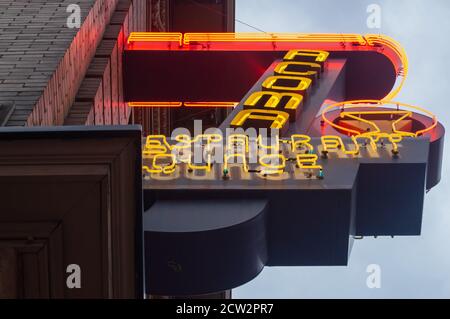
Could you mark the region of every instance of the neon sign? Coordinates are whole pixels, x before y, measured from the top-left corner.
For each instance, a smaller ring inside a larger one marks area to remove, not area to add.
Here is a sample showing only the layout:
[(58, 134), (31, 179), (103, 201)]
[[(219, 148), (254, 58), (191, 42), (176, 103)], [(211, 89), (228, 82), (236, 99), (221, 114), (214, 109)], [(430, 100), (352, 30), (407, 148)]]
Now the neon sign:
[[(158, 179), (165, 176), (165, 180), (178, 178), (197, 179), (202, 176), (206, 179), (215, 178), (230, 179), (241, 178), (249, 173), (253, 173), (264, 179), (269, 175), (282, 175), (296, 179), (315, 178), (320, 179), (324, 178), (323, 167), (319, 163), (319, 159), (324, 160), (330, 158), (353, 159), (362, 157), (377, 158), (380, 153), (390, 152), (392, 156), (398, 156), (398, 145), (403, 139), (402, 135), (381, 133), (374, 135), (362, 135), (352, 136), (350, 141), (344, 141), (340, 136), (332, 135), (320, 137), (320, 142), (313, 144), (311, 136), (295, 134), (288, 139), (282, 139), (277, 136), (271, 139), (272, 144), (267, 144), (267, 137), (259, 135), (251, 140), (248, 135), (234, 133), (224, 139), (221, 134), (203, 134), (192, 138), (187, 135), (179, 135), (175, 137), (175, 143), (171, 144), (164, 135), (147, 136), (143, 152), (144, 158), (143, 169), (146, 177)], [(236, 175), (230, 174), (230, 166), (239, 170)], [(198, 157), (203, 163), (196, 163), (195, 156), (196, 151), (200, 154)]]
[(313, 85), (324, 71), (325, 64), (329, 56), (329, 52), (318, 50), (291, 50), (284, 56), (283, 61), (277, 64), (274, 70), (274, 75), (271, 75), (264, 79), (261, 86), (261, 91), (253, 92), (243, 103), (244, 110), (240, 111), (231, 122), (231, 127), (248, 127), (247, 122), (251, 122), (251, 126), (257, 128), (267, 128), (283, 130), (290, 120), (292, 122), (296, 120), (303, 102)]
[[(128, 40), (126, 52), (134, 51), (199, 52), (284, 51), (283, 55), (271, 66), (271, 72), (267, 73), (241, 102), (220, 100), (189, 100), (182, 98), (170, 101), (158, 100), (145, 102), (135, 101), (129, 102), (130, 107), (167, 107), (171, 108), (220, 107), (235, 109), (227, 123), (230, 128), (247, 130), (248, 128), (278, 130), (280, 135), (269, 138), (262, 135), (246, 136), (238, 133), (211, 137), (205, 132), (192, 137), (188, 134), (173, 135), (171, 139), (154, 136), (147, 137), (144, 150), (144, 173), (147, 178), (172, 177), (193, 179), (220, 179), (224, 176), (233, 179), (236, 171), (240, 170), (240, 178), (251, 178), (252, 174), (267, 177), (297, 176), (294, 171), (307, 170), (310, 177), (326, 178), (327, 174), (322, 162), (338, 153), (338, 158), (376, 158), (378, 153), (387, 151), (392, 159), (401, 157), (403, 140), (434, 136), (439, 125), (435, 115), (424, 109), (410, 105), (390, 101), (401, 90), (408, 73), (408, 60), (402, 47), (393, 39), (380, 35), (334, 34), (270, 34), (236, 33), (132, 33)], [(296, 127), (296, 121), (303, 120), (312, 92), (320, 90), (330, 60), (336, 52), (376, 52), (388, 58), (401, 81), (382, 99), (362, 99), (343, 102), (330, 103), (317, 111), (318, 117), (312, 119), (312, 125), (317, 131), (309, 135), (288, 127)], [(195, 149), (201, 149), (205, 154), (194, 160)], [(235, 149), (234, 145), (242, 145), (244, 149)], [(303, 151), (297, 153), (296, 146)], [(200, 171), (202, 176), (195, 176)]]
[[(323, 109), (321, 116), (321, 127), (327, 126), (334, 129), (336, 134), (323, 133), (316, 145), (310, 143), (312, 136), (296, 133), (281, 139), (276, 135), (274, 144), (267, 146), (263, 141), (268, 138), (261, 135), (251, 138), (243, 134), (232, 134), (228, 136), (200, 134), (193, 138), (188, 135), (175, 135), (172, 142), (163, 136), (148, 136), (144, 148), (144, 175), (148, 178), (162, 178), (166, 180), (173, 178), (202, 179), (231, 179), (239, 167), (239, 178), (248, 179), (253, 174), (264, 177), (302, 178), (307, 177), (321, 179), (326, 178), (320, 161), (329, 158), (329, 153), (338, 153), (340, 158), (359, 158), (363, 156), (374, 157), (382, 149), (388, 149), (393, 158), (398, 158), (400, 153), (399, 146), (404, 138), (416, 138), (432, 131), (438, 124), (436, 117), (430, 112), (418, 107), (400, 103), (390, 103), (385, 100), (357, 100), (332, 104)], [(246, 129), (250, 128), (278, 130), (283, 134), (300, 116), (312, 90), (320, 84), (330, 57), (330, 52), (306, 48), (287, 51), (281, 60), (275, 63), (272, 73), (261, 79), (259, 90), (254, 90), (243, 100), (241, 109), (231, 117), (230, 127)], [(155, 38), (152, 34), (132, 34), (128, 42), (129, 48), (140, 49), (139, 45), (143, 43), (158, 43), (163, 40), (178, 42), (178, 48), (187, 48), (198, 40), (206, 41), (203, 35), (158, 34)], [(383, 45), (392, 49), (401, 63), (397, 73), (405, 78), (407, 71), (407, 60), (402, 50), (391, 41), (383, 37), (354, 38), (350, 36), (346, 39), (358, 44), (374, 46)], [(226, 107), (236, 108), (240, 103), (236, 102), (130, 102), (131, 107)], [(214, 34), (208, 36), (208, 42), (240, 44), (250, 42), (264, 43), (267, 37), (235, 36)], [(432, 121), (416, 130), (404, 130), (397, 127), (414, 116), (415, 112), (420, 112)], [(302, 37), (279, 36), (276, 41), (293, 44)], [(313, 38), (318, 42), (330, 44), (336, 38), (330, 35)], [(389, 130), (379, 127), (377, 123), (378, 118), (389, 122)], [(194, 159), (195, 148), (200, 148), (203, 155)], [(328, 118), (337, 108), (340, 115)], [(250, 144), (254, 144), (253, 149), (256, 155), (250, 154)], [(234, 145), (240, 145), (244, 147), (236, 151)], [(395, 89), (387, 97), (396, 95)], [(214, 166), (220, 166), (220, 170), (213, 169)], [(258, 158), (252, 162), (249, 157)], [(201, 172), (200, 177), (195, 174)], [(344, 141), (345, 136), (350, 138)]]
[[(437, 121), (435, 116), (428, 112), (433, 119), (433, 124), (416, 132), (399, 131), (396, 127), (398, 123), (412, 116), (412, 111), (399, 110), (400, 104), (396, 104), (397, 110), (378, 110), (381, 102), (364, 100), (330, 105), (322, 113), (323, 122), (350, 135), (350, 140), (346, 143), (339, 135), (323, 135), (320, 139), (320, 145), (314, 146), (310, 143), (312, 137), (295, 133), (288, 139), (281, 139), (276, 135), (274, 144), (268, 146), (263, 143), (265, 137), (259, 135), (251, 141), (246, 134), (233, 134), (225, 138), (217, 134), (213, 135), (203, 134), (192, 138), (186, 134), (173, 137), (177, 144), (171, 145), (164, 136), (148, 136), (143, 151), (145, 162), (144, 171), (149, 177), (173, 175), (179, 177), (192, 178), (200, 170), (202, 174), (218, 176), (212, 169), (213, 165), (221, 165), (222, 178), (226, 179), (230, 178), (230, 162), (236, 162), (232, 167), (240, 167), (240, 177), (251, 172), (266, 177), (270, 175), (287, 176), (288, 170), (294, 178), (300, 176), (294, 172), (301, 169), (308, 178), (324, 179), (323, 166), (318, 163), (320, 158), (327, 159), (330, 152), (336, 152), (346, 157), (354, 158), (360, 156), (362, 146), (376, 153), (380, 145), (390, 144), (390, 153), (396, 158), (399, 154), (399, 143), (406, 137), (417, 137), (433, 129)], [(232, 119), (230, 125), (234, 128), (263, 128), (283, 131), (290, 122), (295, 122), (308, 95), (315, 84), (320, 85), (318, 81), (326, 69), (329, 52), (321, 50), (289, 50), (283, 59), (275, 65), (273, 74), (263, 79), (260, 90), (253, 91), (243, 102), (243, 108)], [(327, 112), (341, 106), (340, 119), (349, 119), (369, 125), (372, 129), (362, 132), (335, 123), (327, 118)], [(388, 133), (381, 130), (375, 122), (363, 117), (363, 116), (390, 116), (392, 124), (392, 132)], [(201, 157), (202, 164), (194, 163), (192, 150), (200, 140), (202, 152), (207, 154)], [(249, 146), (251, 142), (255, 143), (255, 150), (259, 158), (251, 164), (249, 160)], [(428, 111), (405, 104), (401, 104), (415, 110)], [(211, 153), (221, 154), (213, 161)], [(239, 150), (234, 149), (236, 145), (242, 146)], [(180, 150), (184, 151), (180, 157)], [(181, 170), (175, 175), (177, 169)], [(311, 173), (317, 170), (317, 174)]]
[[(174, 107), (178, 108), (217, 107), (229, 108), (228, 118), (217, 129), (175, 130), (171, 136), (149, 135), (143, 141), (143, 174), (144, 196), (148, 206), (167, 201), (176, 204), (185, 201), (194, 207), (205, 201), (212, 202), (206, 217), (244, 216), (246, 212), (238, 205), (220, 215), (213, 210), (216, 203), (243, 203), (262, 200), (267, 207), (260, 217), (264, 222), (260, 229), (241, 227), (246, 235), (253, 234), (258, 241), (256, 265), (291, 266), (347, 265), (353, 236), (420, 236), (425, 193), (440, 182), (445, 130), (433, 113), (417, 106), (392, 101), (402, 87), (408, 73), (408, 61), (402, 47), (395, 40), (379, 35), (321, 34), (178, 33), (162, 34), (145, 33), (131, 35), (125, 52), (128, 84), (128, 100), (133, 107)], [(178, 233), (156, 232), (154, 250), (167, 244), (166, 235), (176, 237), (173, 252), (179, 248)], [(223, 240), (234, 254), (233, 235), (223, 235)], [(157, 267), (166, 263), (166, 250), (162, 250), (162, 258), (154, 257)], [(155, 71), (154, 80), (141, 76), (146, 63), (148, 72)], [(164, 218), (173, 221), (170, 211), (164, 211)], [(222, 229), (209, 230), (203, 233), (222, 233)], [(164, 82), (165, 73), (171, 73), (170, 81)], [(149, 94), (149, 87), (156, 88), (154, 94)]]

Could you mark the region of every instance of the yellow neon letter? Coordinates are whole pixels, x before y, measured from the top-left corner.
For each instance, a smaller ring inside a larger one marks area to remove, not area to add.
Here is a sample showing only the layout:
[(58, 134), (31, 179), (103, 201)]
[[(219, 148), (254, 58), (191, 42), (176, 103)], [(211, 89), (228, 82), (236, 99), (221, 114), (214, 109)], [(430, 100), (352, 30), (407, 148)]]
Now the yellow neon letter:
[[(171, 174), (175, 171), (176, 165), (176, 160), (175, 155), (171, 154), (156, 154), (153, 158), (152, 168), (149, 167), (145, 165), (143, 167), (144, 171), (146, 171), (149, 173), (158, 173)], [(170, 159), (170, 164), (166, 165), (164, 165), (158, 164), (158, 160), (162, 160)]]
[[(305, 77), (289, 76), (268, 76), (262, 84), (263, 89), (269, 90), (292, 91), (305, 91), (310, 87), (312, 83), (311, 79)], [(285, 82), (292, 83), (292, 85), (287, 85), (283, 83), (287, 83)]]
[(238, 146), (243, 147), (246, 153), (250, 152), (249, 151), (249, 137), (245, 134), (232, 134), (228, 136), (227, 143), (227, 151), (233, 150), (233, 153)]
[(268, 170), (263, 172), (266, 174), (279, 174), (283, 173), (286, 166), (286, 158), (281, 154), (266, 154), (268, 155), (261, 156), (259, 160), (260, 165), (265, 168)]
[(211, 156), (209, 153), (207, 157), (207, 162), (205, 165), (201, 165), (193, 164), (192, 161), (192, 157), (189, 158), (188, 164), (188, 168), (194, 170), (205, 170), (206, 172), (210, 172), (211, 170), (211, 162), (212, 164)]
[(403, 140), (403, 136), (400, 134), (394, 134), (382, 133), (378, 133), (378, 134), (374, 136), (374, 142), (377, 143), (380, 139), (387, 138), (392, 145), (394, 151), (398, 152), (398, 143), (399, 143)]
[[(366, 134), (368, 135), (360, 135), (354, 136), (354, 139), (357, 144), (358, 142), (358, 140), (363, 139), (367, 144), (371, 146), (372, 150), (376, 151), (377, 150), (377, 146), (372, 135)], [(368, 140), (368, 144), (367, 142)]]
[(302, 76), (310, 78), (314, 78), (317, 77), (321, 70), (321, 65), (316, 63), (304, 62), (286, 61), (288, 62), (282, 62), (277, 65), (274, 70), (275, 74), (283, 75)]
[(313, 151), (314, 149), (313, 145), (309, 143), (311, 141), (311, 137), (306, 135), (297, 134), (293, 134), (292, 136), (291, 134), (291, 140), (292, 152), (297, 152), (299, 147), (304, 146), (307, 148), (309, 149), (307, 150)]
[(171, 147), (168, 143), (166, 139), (166, 136), (162, 135), (149, 135), (146, 139), (146, 143), (143, 151), (143, 155), (146, 156), (150, 156), (160, 154), (164, 154), (168, 153), (171, 149)]
[(329, 55), (329, 53), (325, 51), (317, 50), (290, 50), (284, 57), (284, 61), (288, 61), (309, 62), (314, 62), (320, 64), (322, 67), (324, 63), (328, 59)]
[(267, 121), (271, 122), (270, 129), (282, 129), (285, 125), (289, 119), (289, 114), (283, 111), (258, 109), (248, 109), (246, 110), (241, 110), (235, 117), (232, 121), (231, 124), (232, 127), (242, 127), (248, 120)]
[(317, 165), (318, 156), (315, 154), (298, 154), (296, 158), (298, 167), (302, 169), (322, 169), (322, 165)]
[(282, 93), (266, 91), (258, 91), (249, 96), (245, 102), (243, 106), (255, 107), (260, 101), (263, 97), (268, 96), (269, 98), (264, 103), (263, 107), (268, 108), (275, 108), (279, 107), (281, 100), (285, 97), (289, 98), (285, 104), (283, 109), (287, 109), (296, 110), (300, 106), (303, 100), (303, 96), (299, 94), (291, 93)]
[(245, 154), (239, 154), (236, 153), (232, 154), (225, 154), (224, 157), (224, 169), (228, 169), (229, 168), (229, 164), (228, 161), (233, 158), (239, 159), (239, 157), (242, 161), (243, 168), (245, 172), (248, 172), (249, 170)]
[(344, 143), (342, 139), (338, 136), (322, 136), (321, 139), (324, 151), (335, 150), (341, 150), (347, 155), (358, 155), (360, 150), (359, 145), (355, 137), (353, 135), (351, 138), (352, 141), (355, 146), (356, 147), (352, 150), (346, 148)]
[(264, 140), (262, 135), (258, 135), (257, 139), (258, 147), (260, 147), (262, 149), (278, 151), (280, 148), (280, 142), (279, 135), (276, 135), (275, 138), (275, 143), (274, 145), (270, 144), (270, 145), (263, 143), (264, 141), (262, 140)]

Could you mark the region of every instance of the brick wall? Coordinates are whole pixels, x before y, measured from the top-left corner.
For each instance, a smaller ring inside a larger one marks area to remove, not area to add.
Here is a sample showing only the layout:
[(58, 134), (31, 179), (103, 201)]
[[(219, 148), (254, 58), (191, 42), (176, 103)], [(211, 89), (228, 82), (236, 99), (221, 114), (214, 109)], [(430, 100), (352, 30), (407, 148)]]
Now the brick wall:
[[(42, 125), (62, 125), (86, 72), (117, 3), (117, 0), (0, 0), (0, 103), (10, 103), (14, 104), (14, 110), (6, 124), (7, 126)], [(69, 29), (66, 24), (69, 15), (66, 11), (69, 4), (77, 4), (81, 6), (82, 20), (82, 25), (80, 29)]]
[[(174, 5), (170, 0), (0, 0), (0, 123), (4, 124), (5, 115), (7, 126), (112, 124), (128, 124), (131, 113), (123, 99), (122, 66), (122, 56), (125, 42), (131, 31), (170, 31), (169, 11)], [(171, 111), (163, 108), (134, 109), (134, 123), (142, 123), (145, 134), (154, 133), (168, 134), (170, 130)], [(82, 29), (69, 29), (66, 24), (69, 15), (66, 11), (69, 4), (80, 4), (82, 15)]]
[[(147, 0), (119, 0), (115, 10), (109, 23), (106, 27), (103, 37), (95, 53), (95, 57), (91, 63), (89, 69), (73, 104), (64, 122), (65, 125), (87, 125), (95, 123), (97, 125), (107, 125), (128, 124), (130, 116), (130, 111), (123, 99), (122, 68), (122, 60), (124, 45), (130, 32), (147, 30)], [(89, 96), (85, 95), (88, 90)], [(97, 79), (94, 83), (93, 79)]]

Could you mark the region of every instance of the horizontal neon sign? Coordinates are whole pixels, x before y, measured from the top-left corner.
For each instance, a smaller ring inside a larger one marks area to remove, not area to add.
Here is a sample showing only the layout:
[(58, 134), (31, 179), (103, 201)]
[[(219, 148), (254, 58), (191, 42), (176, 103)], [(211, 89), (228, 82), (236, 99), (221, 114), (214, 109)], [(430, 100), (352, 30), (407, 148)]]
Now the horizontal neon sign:
[(338, 51), (368, 51), (377, 52), (388, 57), (394, 66), (397, 76), (401, 77), (401, 81), (383, 100), (388, 101), (393, 99), (401, 90), (408, 75), (408, 61), (406, 53), (400, 44), (388, 36), (373, 34), (362, 35), (356, 34), (314, 34), (292, 33), (184, 33), (144, 32), (132, 32), (128, 38), (126, 50), (180, 50), (203, 51), (287, 51), (295, 49), (315, 49), (333, 52)]
[[(238, 102), (222, 101), (157, 101), (128, 103), (130, 107), (219, 107), (238, 108), (232, 116), (230, 126), (234, 129), (273, 129), (282, 131), (299, 116), (312, 88), (319, 84), (331, 52), (352, 51), (368, 51), (383, 54), (392, 62), (397, 76), (401, 78), (396, 87), (382, 100), (365, 100), (341, 102), (327, 106), (321, 113), (322, 134), (319, 145), (311, 145), (311, 136), (296, 134), (284, 139), (275, 134), (275, 143), (267, 144), (268, 140), (261, 135), (252, 138), (247, 134), (234, 133), (225, 138), (218, 134), (203, 134), (192, 137), (188, 135), (176, 135), (170, 142), (163, 136), (154, 135), (148, 136), (144, 148), (144, 173), (148, 177), (163, 180), (183, 176), (190, 179), (216, 179), (218, 165), (225, 178), (233, 177), (231, 171), (239, 171), (240, 179), (251, 178), (252, 174), (265, 178), (288, 178), (286, 174), (296, 178), (325, 178), (320, 159), (326, 159), (329, 153), (336, 153), (340, 157), (356, 158), (371, 156), (377, 157), (381, 148), (395, 158), (400, 154), (399, 144), (406, 138), (415, 138), (431, 133), (439, 125), (435, 115), (421, 108), (391, 101), (402, 88), (408, 73), (408, 62), (405, 51), (394, 39), (380, 35), (336, 34), (214, 33), (132, 33), (127, 42), (126, 50), (187, 51), (283, 51), (284, 59), (273, 66), (273, 72), (261, 80), (259, 88), (249, 93), (240, 107)], [(202, 156), (197, 161), (195, 155), (200, 148)], [(417, 120), (417, 111), (426, 118)], [(383, 130), (377, 120), (382, 122)]]
[(148, 177), (170, 179), (182, 177), (190, 179), (201, 179), (220, 178), (212, 168), (219, 165), (222, 179), (234, 178), (231, 168), (239, 179), (246, 175), (250, 179), (252, 174), (263, 178), (281, 176), (287, 177), (286, 172), (290, 171), (300, 179), (324, 179), (323, 167), (319, 163), (319, 157), (326, 160), (333, 152), (339, 157), (354, 158), (363, 157), (362, 150), (366, 156), (378, 157), (380, 151), (390, 151), (393, 158), (399, 155), (398, 145), (403, 139), (403, 135), (397, 134), (377, 133), (379, 134), (353, 136), (349, 141), (345, 141), (339, 136), (335, 135), (321, 136), (319, 145), (314, 146), (311, 141), (311, 136), (295, 134), (286, 139), (275, 137), (269, 138), (259, 135), (251, 139), (248, 134), (232, 133), (225, 138), (220, 134), (202, 134), (194, 137), (184, 134), (177, 135), (169, 142), (164, 135), (150, 135), (146, 139), (143, 151), (144, 164), (143, 168), (144, 174), (149, 174)]

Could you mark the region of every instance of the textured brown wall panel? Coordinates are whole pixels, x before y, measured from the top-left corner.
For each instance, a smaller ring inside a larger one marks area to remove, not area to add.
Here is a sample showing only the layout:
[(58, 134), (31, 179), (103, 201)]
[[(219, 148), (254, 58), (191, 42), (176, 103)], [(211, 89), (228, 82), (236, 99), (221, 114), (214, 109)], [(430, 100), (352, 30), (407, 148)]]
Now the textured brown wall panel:
[(93, 108), (94, 102), (75, 102), (72, 106), (69, 114), (65, 121), (64, 125), (94, 125), (95, 121), (94, 119)]
[(112, 125), (112, 109), (111, 111), (112, 103), (112, 96), (111, 73), (111, 64), (109, 58), (101, 58), (95, 57), (92, 61), (88, 70), (86, 74), (86, 78), (99, 78), (102, 80), (103, 96), (103, 123), (106, 125)]
[[(117, 37), (118, 47), (117, 77), (118, 83), (118, 109), (119, 123), (124, 125), (128, 123), (128, 113), (127, 106), (124, 101), (123, 82), (123, 75), (122, 71), (123, 61), (123, 53), (126, 40), (129, 34), (129, 23), (128, 12), (130, 3), (128, 3), (128, 6), (124, 6), (127, 1), (120, 1), (114, 14), (111, 20), (111, 25), (120, 27), (120, 32)], [(120, 10), (126, 10), (124, 11), (118, 11)]]
[(80, 88), (76, 97), (77, 102), (91, 102), (94, 109), (94, 115), (95, 121), (94, 121), (96, 125), (104, 125), (103, 112), (103, 97), (102, 78), (85, 78)]
[[(92, 131), (87, 135), (85, 130), (77, 132), (64, 131), (65, 138), (56, 131), (43, 137), (41, 133), (33, 134), (28, 131), (1, 134), (0, 147), (4, 156), (0, 160), (0, 192), (3, 196), (0, 218), (0, 298), (142, 298), (142, 285), (141, 240), (136, 241), (136, 234), (142, 234), (141, 222), (142, 210), (140, 176), (140, 131), (135, 129), (120, 133)], [(67, 267), (74, 264), (79, 265), (81, 272), (81, 287), (72, 290), (65, 282), (69, 275), (66, 271)]]
[[(8, 126), (39, 125), (61, 125), (74, 99), (91, 59), (114, 10), (117, 0), (63, 0), (59, 1), (31, 0), (0, 0), (0, 74), (0, 101), (13, 101), (16, 107), (7, 124)], [(69, 15), (66, 11), (69, 4), (77, 4), (81, 6), (82, 20), (82, 25), (80, 29), (70, 29), (66, 26)]]
[(123, 29), (122, 25), (113, 25), (111, 24), (107, 26), (104, 36), (104, 40), (113, 40), (116, 42), (117, 50), (114, 50), (109, 58), (111, 67), (111, 75), (110, 73), (111, 81), (112, 121), (112, 124), (124, 124), (120, 122), (120, 112), (119, 89), (121, 82), (119, 79), (119, 67), (121, 67), (119, 61), (122, 55), (118, 53), (123, 52)]
[[(120, 0), (106, 28), (101, 41), (95, 53), (96, 58), (103, 58), (109, 60), (110, 76), (102, 76), (103, 86), (103, 92), (104, 108), (103, 112), (104, 118), (103, 124), (128, 124), (131, 112), (124, 101), (122, 72), (123, 66), (122, 56), (126, 40), (130, 32), (147, 30), (147, 0)], [(73, 112), (71, 110), (64, 123), (74, 123), (69, 118)], [(95, 59), (89, 63), (91, 63), (90, 69), (95, 61)], [(110, 91), (110, 97), (105, 93)], [(91, 77), (88, 73), (85, 77)], [(99, 114), (98, 110), (93, 113)], [(73, 107), (77, 107), (74, 102)], [(95, 123), (99, 123), (96, 119)]]

